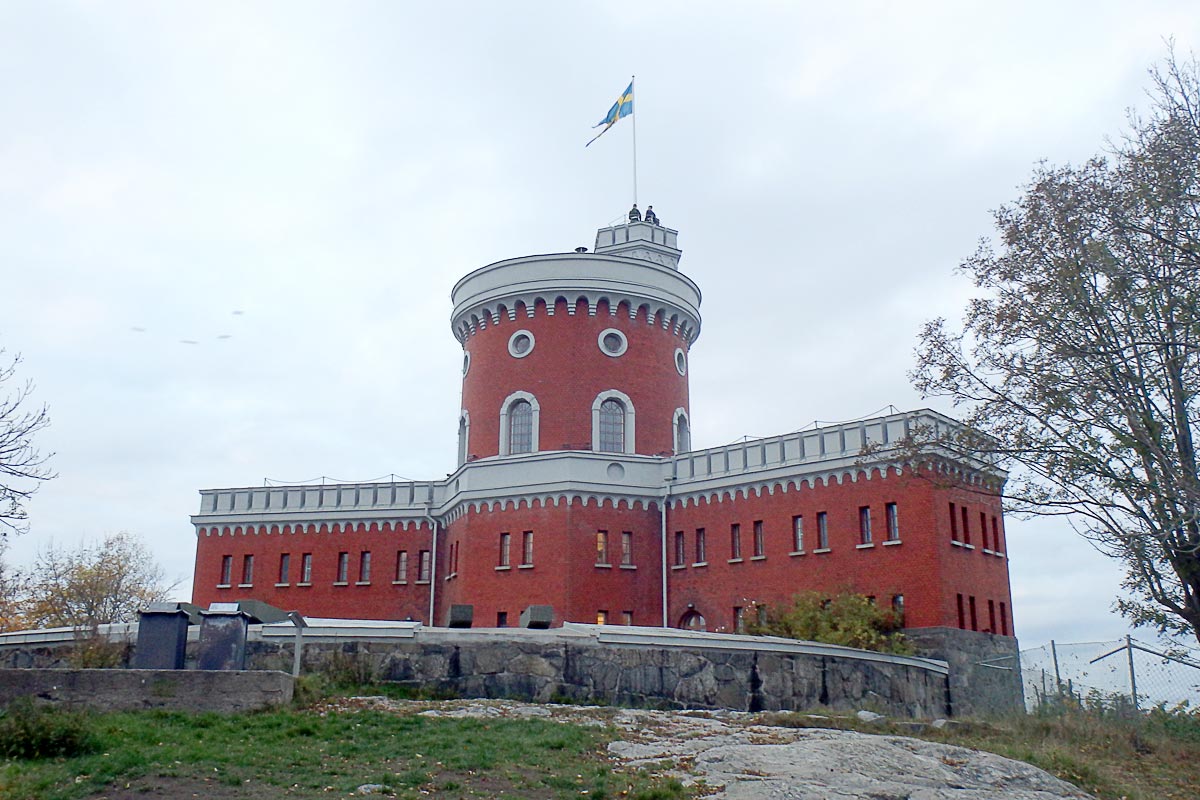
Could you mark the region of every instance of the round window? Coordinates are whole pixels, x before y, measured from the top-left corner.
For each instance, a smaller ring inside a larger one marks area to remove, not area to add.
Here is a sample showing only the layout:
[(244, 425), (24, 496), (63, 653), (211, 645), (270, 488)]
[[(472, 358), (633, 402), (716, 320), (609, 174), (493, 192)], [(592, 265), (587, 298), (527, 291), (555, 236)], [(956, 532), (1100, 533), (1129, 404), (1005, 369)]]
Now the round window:
[(682, 349), (677, 348), (674, 355), (675, 365), (678, 372), (681, 376), (685, 376), (687, 369), (687, 362), (686, 357)]
[(602, 352), (611, 357), (618, 357), (626, 352), (628, 345), (627, 339), (621, 331), (609, 328), (601, 332), (598, 338), (598, 344)]
[(522, 358), (528, 355), (534, 349), (535, 341), (533, 334), (526, 330), (521, 330), (514, 333), (510, 338), (508, 344), (509, 354), (516, 358)]

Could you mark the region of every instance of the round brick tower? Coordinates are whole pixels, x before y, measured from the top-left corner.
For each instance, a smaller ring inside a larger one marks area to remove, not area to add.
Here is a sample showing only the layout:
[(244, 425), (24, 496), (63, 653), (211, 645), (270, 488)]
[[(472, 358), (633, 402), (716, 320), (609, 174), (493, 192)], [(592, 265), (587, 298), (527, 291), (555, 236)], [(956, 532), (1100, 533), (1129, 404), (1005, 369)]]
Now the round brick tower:
[(459, 424), (459, 462), (559, 450), (660, 456), (690, 450), (688, 351), (700, 331), (699, 288), (678, 270), (677, 231), (642, 221), (599, 229), (594, 251), (521, 257), (493, 263), (468, 274), (453, 287), (452, 331), (464, 346), (462, 408)]

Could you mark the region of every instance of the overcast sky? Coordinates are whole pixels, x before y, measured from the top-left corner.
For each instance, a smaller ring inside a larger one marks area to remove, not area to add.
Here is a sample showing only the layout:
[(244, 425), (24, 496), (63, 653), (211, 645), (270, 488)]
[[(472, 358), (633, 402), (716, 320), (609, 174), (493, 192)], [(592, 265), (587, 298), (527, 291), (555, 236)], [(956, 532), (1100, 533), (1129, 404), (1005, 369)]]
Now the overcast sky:
[[(684, 270), (703, 290), (703, 329), (690, 361), (694, 445), (707, 447), (880, 412), (946, 405), (921, 399), (906, 380), (921, 322), (936, 316), (958, 317), (973, 287), (954, 269), (992, 229), (990, 210), (1017, 197), (1037, 161), (1081, 162), (1122, 132), (1126, 107), (1145, 105), (1146, 71), (1174, 36), (1179, 51), (1200, 50), (1200, 15), (1195, 2), (699, 3), (69, 3), (8, 1), (0, 14), (0, 345), (25, 356), (20, 371), (51, 410), (53, 425), (38, 438), (59, 474), (30, 504), (32, 532), (9, 542), (8, 561), (25, 566), (49, 542), (68, 547), (125, 529), (142, 537), (189, 598), (198, 489), (314, 479), (441, 478), (454, 467), (461, 352), (449, 329), (449, 290), (462, 274), (499, 259), (594, 245), (595, 229), (621, 218), (633, 198), (630, 119), (584, 150), (594, 125), (636, 73), (638, 199), (680, 232)], [(1015, 627), (1023, 645), (1116, 638), (1127, 629), (1110, 611), (1120, 572), (1060, 522), (1008, 520)]]

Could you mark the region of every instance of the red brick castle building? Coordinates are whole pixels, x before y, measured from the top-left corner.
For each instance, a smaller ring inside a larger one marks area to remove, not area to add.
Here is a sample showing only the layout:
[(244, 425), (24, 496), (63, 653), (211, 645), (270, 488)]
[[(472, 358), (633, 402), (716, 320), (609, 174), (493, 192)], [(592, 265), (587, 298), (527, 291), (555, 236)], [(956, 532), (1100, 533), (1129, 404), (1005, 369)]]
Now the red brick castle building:
[(798, 590), (861, 592), (903, 610), (906, 628), (949, 627), (1012, 636), (1011, 604), (1000, 497), (1006, 474), (995, 466), (928, 447), (923, 454), (899, 446), (914, 431), (954, 431), (959, 423), (926, 409), (701, 450), (691, 448), (688, 377), (689, 353), (701, 330), (699, 287), (680, 271), (676, 231), (654, 223), (635, 221), (599, 230), (594, 251), (530, 256), (493, 263), (465, 275), (453, 289), (452, 330), (463, 346), (463, 379), (457, 469), (443, 481), (205, 489), (194, 522), (198, 540), (193, 600), (198, 604), (254, 598), (311, 616), (448, 622), (451, 606), (470, 605), (476, 627), (514, 625), (530, 605), (552, 606), (555, 620), (735, 631), (745, 611), (757, 604), (786, 603)]

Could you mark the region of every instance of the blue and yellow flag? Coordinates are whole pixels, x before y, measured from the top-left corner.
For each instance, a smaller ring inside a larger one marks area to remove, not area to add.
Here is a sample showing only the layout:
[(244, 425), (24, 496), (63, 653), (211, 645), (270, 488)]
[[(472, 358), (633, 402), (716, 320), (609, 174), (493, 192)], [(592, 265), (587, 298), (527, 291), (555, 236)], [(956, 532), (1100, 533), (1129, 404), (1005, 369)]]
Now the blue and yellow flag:
[(633, 114), (633, 83), (631, 82), (627, 88), (612, 106), (604, 118), (593, 127), (605, 126), (602, 131), (584, 146), (588, 146), (602, 135), (620, 119)]

